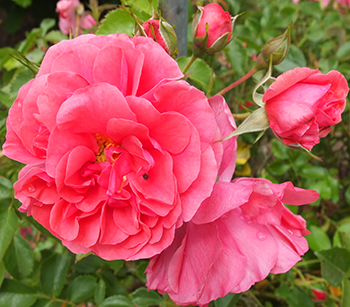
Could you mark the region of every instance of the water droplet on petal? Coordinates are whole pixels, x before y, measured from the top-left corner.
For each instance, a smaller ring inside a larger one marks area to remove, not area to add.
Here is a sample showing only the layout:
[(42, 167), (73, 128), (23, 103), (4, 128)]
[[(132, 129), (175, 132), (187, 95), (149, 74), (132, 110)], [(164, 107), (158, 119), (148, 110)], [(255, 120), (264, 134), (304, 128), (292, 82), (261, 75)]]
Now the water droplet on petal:
[(21, 122), (21, 118), (17, 118), (17, 121), (20, 122)]
[(288, 230), (289, 233), (293, 235), (294, 233), (290, 230)]
[(22, 106), (22, 104), (20, 103), (18, 103), (18, 107), (21, 108)]
[(29, 187), (28, 185), (27, 191), (30, 193), (34, 193), (36, 191), (36, 187), (35, 189), (34, 185), (30, 185)]
[(267, 235), (266, 232), (262, 231), (259, 231), (256, 236), (257, 236), (257, 238), (261, 241), (263, 241), (267, 239)]

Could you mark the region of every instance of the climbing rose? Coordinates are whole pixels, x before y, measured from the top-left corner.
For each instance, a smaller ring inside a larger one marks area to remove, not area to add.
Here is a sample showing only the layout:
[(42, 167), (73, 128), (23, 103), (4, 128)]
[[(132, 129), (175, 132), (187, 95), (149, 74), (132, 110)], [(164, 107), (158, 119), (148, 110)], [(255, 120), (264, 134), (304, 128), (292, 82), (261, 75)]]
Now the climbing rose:
[(189, 304), (202, 306), (230, 292), (238, 293), (246, 291), (255, 283), (264, 279), (270, 273), (278, 274), (288, 271), (308, 249), (307, 241), (303, 236), (309, 233), (303, 218), (292, 213), (283, 203), (295, 205), (301, 205), (315, 201), (318, 197), (318, 192), (296, 188), (289, 182), (277, 185), (265, 179), (239, 178), (231, 182), (216, 182), (212, 195), (204, 201), (192, 220), (176, 230), (176, 235), (173, 244), (160, 254), (152, 258), (147, 270), (147, 284), (149, 288), (156, 289), (161, 293), (167, 293), (176, 304), (183, 305)]
[(281, 74), (265, 93), (263, 97), (265, 104), (265, 109), (270, 123), (270, 127), (283, 143), (289, 146), (296, 147), (300, 146), (310, 151), (313, 146), (319, 143), (320, 139), (326, 136), (330, 130), (330, 126), (337, 124), (341, 121), (341, 116), (346, 104), (346, 97), (348, 93), (348, 85), (344, 76), (337, 71), (331, 71), (325, 75), (318, 71), (304, 67), (299, 67)]
[(216, 179), (230, 181), (234, 170), (236, 141), (216, 142), (233, 131), (235, 126), (226, 103), (221, 96), (214, 96), (208, 100), (203, 93), (184, 81), (174, 81), (184, 76), (175, 61), (154, 40), (144, 37), (131, 37), (121, 34), (105, 36), (84, 35), (72, 40), (64, 41), (50, 48), (46, 54), (37, 77), (23, 86), (9, 113), (7, 139), (3, 149), (5, 155), (26, 164), (14, 186), (16, 198), (22, 202), (20, 212), (26, 212), (54, 234), (74, 253), (85, 253), (91, 251), (105, 259), (131, 259), (148, 258), (157, 254), (173, 242), (175, 229), (191, 219), (204, 199), (210, 196)]

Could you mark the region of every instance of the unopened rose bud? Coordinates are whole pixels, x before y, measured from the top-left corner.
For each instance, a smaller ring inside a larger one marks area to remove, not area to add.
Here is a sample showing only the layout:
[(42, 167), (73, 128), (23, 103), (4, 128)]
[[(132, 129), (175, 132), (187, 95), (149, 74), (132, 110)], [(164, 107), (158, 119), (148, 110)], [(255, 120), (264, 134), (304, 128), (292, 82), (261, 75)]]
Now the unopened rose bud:
[(262, 47), (261, 52), (257, 58), (255, 66), (256, 70), (260, 70), (268, 68), (270, 64), (270, 60), (272, 60), (272, 65), (278, 65), (283, 61), (287, 54), (289, 49), (290, 41), (290, 37), (291, 23), (286, 31), (282, 35), (275, 38), (269, 41)]
[(327, 297), (327, 292), (322, 291), (318, 289), (311, 289), (313, 294), (316, 297), (311, 299), (314, 299), (312, 300), (325, 301)]
[(194, 55), (198, 56), (204, 53), (213, 54), (220, 51), (227, 46), (231, 39), (234, 22), (237, 17), (232, 17), (229, 13), (224, 11), (220, 5), (212, 3), (203, 7), (199, 7), (192, 24), (192, 33), (194, 41), (193, 49)]
[(175, 57), (177, 53), (177, 37), (173, 28), (170, 24), (165, 21), (153, 19), (148, 19), (142, 26), (145, 34), (161, 45), (168, 54)]

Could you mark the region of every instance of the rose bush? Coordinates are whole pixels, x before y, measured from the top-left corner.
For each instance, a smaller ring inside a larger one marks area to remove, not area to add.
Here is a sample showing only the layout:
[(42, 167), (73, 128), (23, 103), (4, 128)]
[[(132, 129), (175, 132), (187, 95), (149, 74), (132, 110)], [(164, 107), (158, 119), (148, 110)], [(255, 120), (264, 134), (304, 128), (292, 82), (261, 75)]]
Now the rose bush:
[(201, 50), (210, 54), (218, 52), (224, 48), (229, 42), (231, 38), (233, 27), (233, 20), (230, 14), (224, 11), (220, 5), (215, 3), (211, 3), (202, 8), (203, 7), (199, 7), (198, 13), (196, 15), (192, 25), (192, 29), (194, 42), (194, 46)]
[(348, 93), (348, 85), (344, 76), (337, 71), (331, 71), (325, 75), (318, 71), (304, 67), (299, 67), (281, 74), (265, 93), (263, 97), (265, 104), (265, 109), (270, 123), (270, 127), (279, 138), (288, 146), (301, 146), (310, 151), (314, 145), (318, 144), (320, 139), (326, 136), (330, 130), (330, 126), (337, 124), (341, 121), (341, 116), (346, 104), (346, 97)]
[(183, 76), (175, 61), (152, 39), (141, 37), (131, 38), (125, 35), (112, 35), (106, 36), (84, 35), (75, 39), (61, 42), (48, 50), (37, 76), (20, 89), (18, 97), (9, 112), (7, 139), (3, 149), (4, 154), (27, 165), (20, 172), (18, 182), (14, 185), (15, 195), (22, 203), (20, 211), (28, 213), (60, 239), (74, 253), (85, 253), (91, 251), (105, 259), (132, 259), (147, 258), (159, 253), (173, 242), (175, 229), (191, 219), (204, 199), (211, 195), (216, 178), (229, 181), (234, 170), (236, 145), (235, 141), (215, 142), (235, 129), (235, 125), (224, 99), (220, 96), (214, 96), (208, 100), (203, 93), (184, 81), (175, 81)]
[(246, 291), (255, 283), (265, 278), (270, 273), (278, 274), (288, 271), (308, 249), (307, 241), (303, 236), (309, 234), (304, 220), (301, 216), (295, 215), (283, 204), (300, 205), (318, 200), (318, 193), (314, 191), (295, 188), (290, 181), (282, 184), (273, 184), (266, 179), (238, 178), (231, 182), (217, 182), (211, 196), (204, 201), (192, 220), (177, 230), (174, 243), (159, 255), (152, 258), (147, 270), (147, 285), (152, 289), (156, 289), (161, 293), (167, 293), (175, 303), (182, 305), (192, 304), (202, 306), (230, 292), (238, 293)]
[[(56, 10), (59, 15), (59, 27), (61, 31), (65, 34), (69, 34), (71, 28), (73, 35), (75, 35), (77, 26), (79, 27), (79, 34), (81, 34), (81, 29), (88, 29), (96, 25), (96, 23), (94, 19), (88, 12), (84, 12), (84, 8), (82, 4), (81, 4), (79, 0), (59, 0), (56, 5)], [(79, 24), (77, 18), (78, 10), (79, 6), (82, 10), (81, 14), (82, 13), (80, 17)]]

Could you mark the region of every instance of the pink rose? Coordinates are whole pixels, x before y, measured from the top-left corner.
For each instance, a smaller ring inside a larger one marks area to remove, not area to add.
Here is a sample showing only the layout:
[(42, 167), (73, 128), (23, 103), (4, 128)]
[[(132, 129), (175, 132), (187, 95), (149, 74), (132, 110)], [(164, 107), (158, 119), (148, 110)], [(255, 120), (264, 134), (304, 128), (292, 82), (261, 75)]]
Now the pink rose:
[(23, 86), (9, 113), (7, 139), (3, 148), (4, 155), (29, 165), (24, 167), (15, 186), (15, 195), (22, 203), (20, 211), (28, 213), (60, 239), (71, 250), (76, 253), (93, 252), (105, 259), (132, 259), (147, 258), (159, 253), (173, 242), (175, 229), (191, 219), (204, 199), (210, 196), (216, 179), (229, 181), (234, 171), (236, 145), (235, 141), (215, 142), (235, 130), (235, 126), (226, 103), (221, 96), (214, 96), (208, 100), (203, 93), (184, 81), (173, 81), (183, 77), (176, 62), (153, 40), (143, 37), (131, 37), (121, 34), (105, 36), (83, 35), (71, 40), (63, 41), (49, 49), (44, 59), (37, 77)]
[[(56, 12), (59, 13), (59, 27), (61, 31), (65, 34), (69, 34), (71, 28), (74, 36), (76, 31), (77, 25), (77, 16), (78, 12), (77, 11), (80, 5), (83, 8), (82, 4), (80, 4), (79, 0), (59, 0), (56, 5)], [(87, 12), (83, 12), (80, 17), (79, 26), (79, 35), (81, 32), (80, 28), (87, 29), (91, 28), (91, 27), (96, 25), (94, 18)]]
[(223, 49), (229, 42), (231, 38), (233, 27), (233, 20), (230, 14), (224, 11), (220, 5), (215, 3), (211, 3), (202, 8), (200, 6), (196, 16), (193, 21), (192, 28), (193, 35), (194, 39), (194, 45), (199, 49), (211, 54), (217, 52)]
[(263, 97), (265, 104), (265, 109), (270, 122), (270, 126), (276, 135), (288, 146), (301, 146), (310, 151), (314, 145), (319, 143), (320, 138), (324, 137), (330, 132), (330, 126), (337, 124), (341, 121), (341, 114), (344, 110), (346, 101), (345, 99), (348, 93), (348, 85), (346, 80), (342, 74), (336, 71), (332, 71), (325, 75), (318, 71), (304, 67), (295, 69), (286, 72), (279, 76), (276, 80), (265, 93)]
[(192, 220), (177, 230), (173, 244), (160, 254), (152, 258), (147, 270), (148, 288), (156, 289), (161, 293), (167, 293), (176, 304), (185, 305), (191, 304), (202, 306), (230, 292), (238, 293), (246, 291), (255, 283), (264, 279), (270, 273), (278, 274), (288, 271), (308, 249), (307, 241), (303, 236), (309, 233), (303, 218), (292, 213), (283, 203), (295, 205), (300, 205), (316, 201), (319, 193), (292, 187), (292, 183), (288, 182), (278, 185), (264, 179), (238, 178), (231, 182), (220, 182), (216, 183), (211, 197), (204, 201)]

